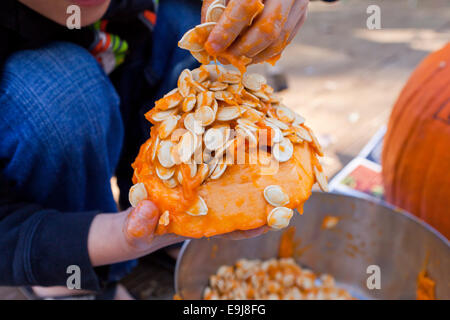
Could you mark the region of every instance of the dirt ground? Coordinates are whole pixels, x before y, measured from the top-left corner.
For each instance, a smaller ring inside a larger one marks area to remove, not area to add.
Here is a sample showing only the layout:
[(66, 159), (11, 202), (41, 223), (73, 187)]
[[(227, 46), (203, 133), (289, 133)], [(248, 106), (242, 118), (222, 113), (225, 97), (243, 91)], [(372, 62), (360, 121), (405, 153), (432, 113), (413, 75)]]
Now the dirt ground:
[[(286, 50), (279, 64), (287, 74), (289, 82), (289, 89), (282, 93), (284, 103), (297, 111), (306, 118), (306, 123), (314, 129), (325, 148), (325, 157), (323, 161), (327, 175), (331, 177), (355, 156), (381, 126), (387, 123), (391, 109), (402, 87), (415, 67), (428, 53), (441, 47), (450, 39), (450, 2), (445, 0), (425, 0), (421, 1), (401, 0), (344, 0), (332, 5), (319, 2), (311, 3), (308, 18), (299, 35)], [(381, 10), (381, 30), (369, 30), (366, 26), (367, 15), (366, 10), (370, 4), (377, 4)]]
[[(281, 93), (284, 103), (297, 111), (307, 119), (306, 123), (314, 129), (325, 148), (325, 157), (323, 161), (327, 175), (331, 177), (355, 156), (379, 128), (387, 123), (392, 105), (408, 77), (415, 67), (428, 53), (441, 47), (450, 39), (450, 2), (446, 0), (342, 0), (334, 4), (315, 2), (310, 4), (309, 16), (299, 35), (286, 50), (278, 64), (288, 76), (289, 89)], [(155, 266), (147, 260), (127, 279), (126, 283), (133, 293), (142, 298), (172, 298), (173, 282), (170, 268), (162, 264)], [(377, 4), (381, 9), (381, 30), (368, 30), (366, 26), (367, 15), (366, 10), (370, 4)], [(0, 287), (0, 299), (19, 299), (24, 297), (15, 289)], [(264, 72), (264, 67), (258, 65), (255, 69)]]

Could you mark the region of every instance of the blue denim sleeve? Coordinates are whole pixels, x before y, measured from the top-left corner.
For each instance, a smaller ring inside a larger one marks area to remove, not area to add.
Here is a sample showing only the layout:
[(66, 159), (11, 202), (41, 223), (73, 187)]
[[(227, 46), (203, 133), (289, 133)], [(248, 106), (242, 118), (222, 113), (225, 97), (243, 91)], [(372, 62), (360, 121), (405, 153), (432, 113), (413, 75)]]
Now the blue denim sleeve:
[(66, 286), (68, 277), (73, 273), (67, 273), (67, 268), (73, 264), (80, 268), (80, 277), (81, 289), (100, 291), (100, 280), (91, 264), (87, 248), (88, 233), (92, 220), (99, 212), (71, 213), (64, 213), (53, 210), (45, 210), (36, 205), (12, 203), (8, 200), (0, 200), (0, 285), (15, 286), (30, 285), (53, 286)]

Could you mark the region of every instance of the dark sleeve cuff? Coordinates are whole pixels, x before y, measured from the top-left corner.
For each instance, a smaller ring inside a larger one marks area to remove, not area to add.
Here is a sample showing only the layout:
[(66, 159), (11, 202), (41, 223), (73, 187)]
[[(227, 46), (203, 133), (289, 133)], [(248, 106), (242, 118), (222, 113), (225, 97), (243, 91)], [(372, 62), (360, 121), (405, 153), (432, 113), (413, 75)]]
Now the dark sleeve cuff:
[(73, 266), (80, 269), (80, 279), (81, 289), (99, 291), (101, 286), (100, 281), (90, 262), (87, 243), (90, 226), (97, 212), (65, 213), (45, 210), (36, 214), (27, 222), (27, 226), (20, 231), (24, 233), (18, 245), (24, 247), (18, 251), (23, 253), (22, 257), (15, 257), (15, 265), (19, 268), (14, 272), (20, 272), (26, 276), (29, 282), (43, 286), (66, 286), (68, 278), (74, 275)]

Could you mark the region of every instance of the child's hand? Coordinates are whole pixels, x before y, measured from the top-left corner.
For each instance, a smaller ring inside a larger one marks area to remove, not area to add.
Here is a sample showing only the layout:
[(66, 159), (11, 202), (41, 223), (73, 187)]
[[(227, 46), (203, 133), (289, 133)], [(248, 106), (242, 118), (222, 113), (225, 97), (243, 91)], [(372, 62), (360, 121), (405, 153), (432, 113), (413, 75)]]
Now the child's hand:
[[(252, 21), (253, 14), (262, 2), (261, 0), (228, 0), (226, 9), (218, 23), (210, 34), (205, 47), (210, 54), (222, 52), (227, 49), (235, 56), (245, 56), (253, 59), (253, 63), (261, 62), (281, 54), (285, 47), (294, 37), (305, 20), (307, 7), (309, 0), (264, 0), (264, 10)], [(214, 0), (204, 0), (202, 11), (202, 21), (205, 21), (207, 9)], [(252, 23), (250, 27), (247, 26)]]
[(138, 206), (116, 214), (100, 214), (95, 217), (91, 225), (88, 237), (88, 250), (92, 265), (95, 266), (105, 265), (137, 258), (145, 255), (167, 246), (186, 240), (187, 238), (171, 234), (159, 235), (155, 235), (155, 231), (159, 220), (159, 210), (153, 202), (144, 199)]
[[(146, 200), (140, 202), (138, 206), (116, 214), (100, 214), (96, 216), (91, 225), (88, 237), (88, 250), (92, 265), (95, 266), (105, 265), (137, 258), (153, 252), (162, 248), (188, 239), (188, 238), (172, 234), (156, 235), (155, 234), (159, 219), (159, 210), (153, 202)], [(235, 231), (227, 234), (216, 236), (227, 239), (236, 240), (251, 238), (258, 236), (264, 233), (269, 229), (266, 225), (263, 227), (251, 230), (243, 231)]]

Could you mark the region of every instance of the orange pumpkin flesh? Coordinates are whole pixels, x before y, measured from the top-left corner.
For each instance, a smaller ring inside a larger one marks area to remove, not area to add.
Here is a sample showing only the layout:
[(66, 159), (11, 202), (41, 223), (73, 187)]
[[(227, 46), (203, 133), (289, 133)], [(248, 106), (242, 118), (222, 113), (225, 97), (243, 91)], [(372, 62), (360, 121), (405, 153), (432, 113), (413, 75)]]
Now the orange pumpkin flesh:
[(414, 72), (400, 94), (392, 112), (384, 142), (384, 147), (382, 156), (383, 174), (386, 197), (388, 201), (414, 214), (430, 224), (450, 239), (450, 43), (443, 48), (428, 56), (418, 67)]
[[(141, 182), (145, 184), (149, 197), (159, 208), (161, 212), (168, 210), (171, 216), (171, 220), (168, 226), (159, 225), (156, 234), (172, 233), (192, 238), (208, 237), (238, 230), (248, 230), (257, 228), (267, 224), (267, 214), (274, 208), (267, 203), (263, 196), (263, 191), (266, 186), (275, 184), (280, 185), (289, 196), (290, 201), (285, 207), (301, 209), (303, 204), (309, 197), (315, 180), (312, 168), (314, 153), (308, 144), (296, 145), (293, 156), (288, 162), (279, 163), (279, 169), (272, 175), (261, 174), (261, 166), (254, 164), (231, 165), (219, 180), (210, 180), (198, 188), (192, 197), (187, 198), (181, 185), (171, 189), (165, 186), (156, 175), (153, 162), (146, 160), (150, 158), (150, 147), (151, 139), (141, 147), (138, 157), (133, 165), (135, 172), (133, 183)], [(186, 209), (190, 207), (195, 199), (195, 193), (201, 196), (209, 207), (207, 216), (194, 217), (187, 214)]]

